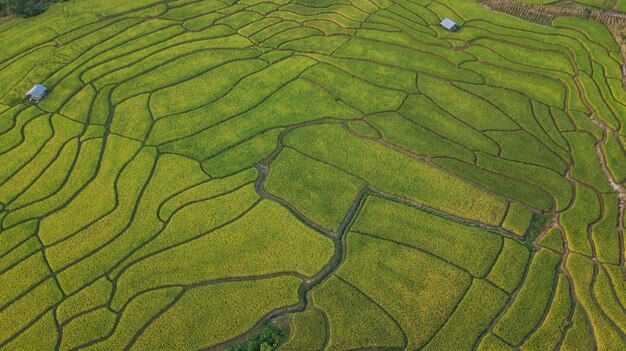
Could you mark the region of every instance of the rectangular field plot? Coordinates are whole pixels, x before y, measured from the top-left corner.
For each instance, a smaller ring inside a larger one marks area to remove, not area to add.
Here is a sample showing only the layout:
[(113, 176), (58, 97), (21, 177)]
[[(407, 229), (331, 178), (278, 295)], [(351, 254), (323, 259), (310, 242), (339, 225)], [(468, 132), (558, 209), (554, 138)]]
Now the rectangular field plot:
[(312, 302), (306, 311), (294, 314), (291, 318), (291, 324), (290, 328), (291, 334), (284, 344), (281, 347), (281, 351), (299, 351), (308, 348), (323, 349), (327, 335), (327, 320), (324, 312), (312, 306)]
[[(175, 285), (189, 285), (232, 277), (243, 277), (272, 274), (278, 272), (297, 272), (302, 275), (310, 277), (322, 268), (330, 258), (333, 247), (332, 242), (301, 223), (284, 208), (273, 202), (265, 200), (242, 215), (233, 219), (225, 225), (185, 241), (167, 246), (145, 257), (138, 259), (121, 273), (113, 305), (118, 307), (123, 305), (138, 292), (157, 287)], [(233, 262), (231, 258), (234, 254), (242, 258)], [(251, 261), (255, 261), (254, 270), (248, 265)], [(268, 256), (268, 252), (281, 253)], [(202, 265), (203, 270), (197, 270)]]
[(528, 272), (521, 288), (512, 304), (495, 327), (494, 332), (504, 340), (510, 344), (515, 345), (522, 341), (524, 337), (530, 334), (535, 326), (540, 322), (541, 318), (548, 306), (551, 296), (551, 292), (555, 285), (556, 273), (556, 268), (560, 261), (560, 257), (552, 252), (545, 250), (541, 250), (534, 256)]
[(266, 188), (268, 192), (275, 195), (291, 204), (305, 216), (325, 228), (334, 231), (336, 231), (356, 199), (359, 191), (365, 187), (365, 183), (361, 180), (336, 168), (309, 158), (291, 149), (284, 149), (279, 155), (277, 159), (272, 162)]
[(530, 224), (533, 217), (533, 213), (527, 208), (520, 205), (516, 203), (511, 203), (510, 205), (502, 226), (506, 230), (512, 232), (518, 236), (524, 236)]
[(470, 286), (472, 279), (466, 272), (431, 255), (415, 249), (392, 242), (353, 232), (349, 232), (346, 239), (346, 258), (337, 272), (337, 276), (345, 280), (371, 299), (396, 320), (408, 339), (407, 349), (415, 349), (424, 345), (429, 339), (445, 322)]
[(396, 202), (383, 199), (377, 196), (369, 196), (361, 208), (359, 215), (350, 230), (403, 246), (416, 249), (431, 255), (440, 260), (464, 270), (475, 277), (484, 277), (493, 265), (500, 250), (503, 239), (497, 235), (468, 225), (461, 224), (445, 218)]
[(332, 277), (313, 293), (313, 300), (328, 319), (328, 348), (340, 350), (359, 349), (378, 347), (387, 347), (394, 348), (403, 346), (405, 337), (400, 327), (390, 314), (364, 293), (357, 288), (341, 278)]
[(285, 144), (301, 152), (331, 164), (347, 172), (360, 177), (379, 190), (415, 201), (438, 210), (459, 217), (491, 225), (498, 225), (504, 215), (505, 207), (504, 200), (432, 166), (425, 162), (396, 151), (376, 142), (355, 137), (340, 125), (323, 125), (301, 128), (285, 136)]
[[(204, 348), (240, 335), (252, 327), (266, 314), (279, 307), (292, 305), (298, 302), (297, 289), (301, 282), (298, 278), (291, 276), (281, 276), (274, 278), (226, 283), (195, 287), (185, 292), (177, 303), (163, 314), (146, 329), (137, 340), (133, 349), (138, 350), (173, 349), (179, 348), (192, 349)], [(162, 333), (167, 330), (168, 337), (163, 337)]]
[(450, 318), (446, 322), (446, 323), (429, 342), (423, 350), (441, 350), (449, 347), (456, 350), (469, 349), (473, 346), (480, 336), (486, 329), (490, 322), (505, 305), (508, 297), (505, 293), (484, 280), (480, 279), (475, 279), (472, 284)]

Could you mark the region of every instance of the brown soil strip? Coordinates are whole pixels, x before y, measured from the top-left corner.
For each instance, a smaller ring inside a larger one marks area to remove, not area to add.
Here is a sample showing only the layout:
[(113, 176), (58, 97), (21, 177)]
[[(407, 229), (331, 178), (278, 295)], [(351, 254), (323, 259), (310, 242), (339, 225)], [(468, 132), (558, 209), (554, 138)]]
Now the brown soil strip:
[(6, 23), (7, 22), (13, 19), (15, 17), (7, 16), (5, 17), (0, 17), (0, 24)]

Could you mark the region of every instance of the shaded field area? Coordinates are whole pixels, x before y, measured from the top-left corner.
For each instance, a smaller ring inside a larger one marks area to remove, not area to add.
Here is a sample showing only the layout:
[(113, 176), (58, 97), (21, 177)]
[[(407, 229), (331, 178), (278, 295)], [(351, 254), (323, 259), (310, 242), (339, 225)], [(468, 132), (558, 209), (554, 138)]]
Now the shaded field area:
[[(623, 221), (626, 196), (626, 101), (619, 49), (610, 32), (598, 22), (560, 17), (542, 25), (495, 12), (469, 0), (79, 0), (56, 4), (40, 16), (0, 23), (0, 274), (0, 350), (94, 350), (225, 349), (249, 339), (258, 332), (279, 334), (273, 322), (289, 325), (280, 350), (424, 349), (429, 350), (626, 350), (626, 292)], [(50, 88), (49, 96), (36, 105), (24, 100), (23, 95), (36, 83)], [(459, 32), (448, 32), (438, 24), (447, 16), (463, 26)]]

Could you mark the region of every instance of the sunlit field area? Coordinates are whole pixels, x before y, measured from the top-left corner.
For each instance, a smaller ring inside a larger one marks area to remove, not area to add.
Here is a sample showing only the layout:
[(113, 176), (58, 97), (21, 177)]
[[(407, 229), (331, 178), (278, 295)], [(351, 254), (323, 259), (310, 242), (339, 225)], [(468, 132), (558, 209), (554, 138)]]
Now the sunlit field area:
[[(0, 25), (0, 349), (5, 350), (457, 350), (626, 350), (626, 280), (623, 221), (626, 202), (626, 97), (620, 48), (610, 30), (598, 21), (556, 16), (539, 24), (468, 0), (77, 0), (58, 3), (37, 17), (11, 19)], [(41, 101), (32, 103), (24, 96), (37, 83), (49, 89)], [(439, 24), (448, 17), (460, 28), (451, 32)], [(612, 1), (610, 9), (626, 8), (623, 1)]]

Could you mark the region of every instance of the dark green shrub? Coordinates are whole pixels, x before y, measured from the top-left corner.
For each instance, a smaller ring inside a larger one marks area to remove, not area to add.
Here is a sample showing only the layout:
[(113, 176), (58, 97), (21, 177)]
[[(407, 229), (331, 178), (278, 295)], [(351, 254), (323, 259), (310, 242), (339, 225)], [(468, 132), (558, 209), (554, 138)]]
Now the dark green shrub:
[(29, 16), (35, 16), (47, 10), (54, 2), (59, 2), (63, 0), (0, 0), (0, 16), (7, 16), (11, 15), (31, 17)]
[(228, 348), (227, 351), (271, 351), (276, 350), (283, 340), (285, 332), (272, 323), (266, 323), (258, 332), (251, 336), (249, 340)]

